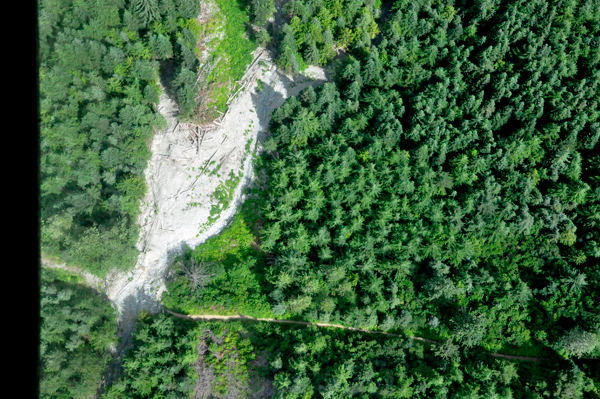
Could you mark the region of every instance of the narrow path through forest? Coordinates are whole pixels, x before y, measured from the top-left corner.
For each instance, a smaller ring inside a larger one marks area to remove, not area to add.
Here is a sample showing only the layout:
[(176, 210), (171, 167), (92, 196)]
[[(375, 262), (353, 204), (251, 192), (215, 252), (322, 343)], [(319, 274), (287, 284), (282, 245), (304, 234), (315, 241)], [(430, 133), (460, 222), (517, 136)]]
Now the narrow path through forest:
[[(372, 334), (377, 334), (398, 337), (402, 337), (434, 344), (442, 344), (442, 342), (437, 341), (415, 336), (389, 333), (381, 331), (375, 331), (345, 326), (339, 324), (335, 324), (289, 320), (281, 320), (269, 318), (258, 318), (242, 315), (233, 315), (229, 316), (217, 315), (187, 315), (181, 314), (165, 309), (166, 312), (176, 317), (191, 320), (232, 320), (255, 321), (289, 324), (304, 325), (314, 325), (319, 327), (336, 328)], [(516, 356), (480, 351), (494, 357), (513, 360), (536, 362), (550, 361), (554, 359), (522, 356)], [(580, 360), (600, 360), (600, 358), (590, 357), (578, 358)]]
[[(221, 315), (184, 315), (165, 309), (170, 314), (176, 317), (191, 320), (233, 320), (256, 321), (287, 324), (306, 325), (314, 325), (319, 327), (336, 328), (366, 333), (408, 338), (434, 344), (443, 344), (441, 342), (415, 336), (389, 333), (381, 331), (375, 331), (345, 326), (338, 324), (321, 323), (290, 320), (281, 320), (269, 318), (258, 318), (242, 315), (225, 316)], [(547, 361), (552, 359), (532, 357), (507, 355), (496, 353), (484, 352), (494, 357), (512, 360), (516, 360), (536, 362), (540, 362)], [(581, 358), (584, 359), (597, 359), (595, 358)]]

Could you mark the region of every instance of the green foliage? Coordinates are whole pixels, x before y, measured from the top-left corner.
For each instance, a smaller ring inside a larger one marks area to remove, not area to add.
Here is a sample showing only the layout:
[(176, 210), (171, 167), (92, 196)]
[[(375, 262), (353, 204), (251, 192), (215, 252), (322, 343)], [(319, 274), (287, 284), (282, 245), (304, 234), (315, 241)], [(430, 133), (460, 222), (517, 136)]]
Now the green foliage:
[(136, 220), (139, 214), (139, 203), (145, 194), (146, 190), (146, 186), (145, 181), (141, 176), (132, 175), (124, 178), (116, 185), (117, 190), (123, 192), (123, 196), (119, 198), (121, 207), (125, 212), (131, 216), (132, 220)]
[[(242, 337), (243, 331), (240, 324), (235, 322), (224, 325), (216, 324), (215, 332), (205, 328), (202, 338), (203, 344), (200, 349), (200, 368), (207, 368), (214, 372), (216, 378), (210, 382), (210, 393), (207, 389), (203, 392), (213, 397), (221, 398), (232, 396), (241, 391), (245, 394), (252, 392), (249, 379), (253, 361), (256, 357), (253, 347), (249, 339)], [(243, 397), (253, 397), (249, 395)]]
[(556, 344), (556, 349), (561, 352), (570, 357), (580, 357), (584, 355), (588, 355), (592, 353), (596, 347), (600, 346), (600, 339), (596, 334), (584, 331), (578, 328), (576, 328), (567, 332), (564, 336), (560, 338)]
[(193, 113), (196, 107), (195, 96), (197, 95), (196, 84), (196, 74), (188, 68), (182, 68), (176, 77), (173, 83), (179, 100), (180, 112), (183, 118), (189, 118)]
[(454, 325), (454, 328), (451, 335), (460, 343), (468, 348), (470, 348), (480, 344), (485, 332), (486, 322), (485, 317), (481, 315), (462, 314), (452, 320)]
[(228, 86), (241, 79), (247, 67), (252, 61), (253, 57), (251, 53), (257, 48), (253, 38), (249, 37), (246, 31), (250, 19), (246, 10), (246, 2), (242, 0), (214, 0), (223, 16), (224, 35), (222, 40), (218, 43), (212, 52), (212, 59), (218, 60), (207, 80), (212, 87), (211, 101), (209, 101), (209, 109), (214, 105), (220, 112), (225, 112), (227, 107), (226, 103), (230, 92)]
[[(260, 247), (277, 258), (268, 268), (274, 313), (282, 314), (286, 311), (308, 320), (331, 321), (362, 328), (406, 329), (468, 347), (481, 346), (491, 351), (549, 354), (550, 345), (577, 356), (591, 352), (598, 327), (599, 273), (597, 208), (600, 203), (599, 166), (596, 148), (599, 82), (597, 48), (590, 37), (599, 33), (600, 14), (584, 11), (593, 4), (543, 2), (543, 13), (532, 3), (524, 1), (497, 6), (486, 3), (471, 5), (424, 1), (415, 3), (397, 1), (379, 45), (352, 49), (336, 83), (329, 83), (290, 99), (273, 114), (268, 148), (268, 198), (263, 209), (265, 220)], [(291, 18), (281, 29), (281, 66), (293, 69), (293, 60), (311, 57), (307, 49), (318, 37), (304, 25), (318, 26), (309, 9), (319, 2), (289, 1), (285, 7)], [(352, 16), (367, 19), (354, 2), (326, 2), (338, 29), (348, 29), (348, 40), (362, 40), (347, 22)], [(333, 13), (334, 5), (344, 3), (344, 16)], [(566, 334), (573, 326), (589, 334)], [(406, 324), (398, 321), (408, 314), (412, 317)]]
[(109, 270), (115, 268), (121, 270), (126, 270), (132, 266), (136, 261), (139, 253), (135, 247), (137, 240), (137, 227), (129, 228), (123, 225), (118, 225), (108, 229), (99, 229), (95, 227), (87, 229), (82, 233), (81, 237), (70, 246), (67, 260), (71, 263), (79, 265), (84, 265), (87, 270), (100, 277), (104, 277)]
[[(472, 352), (463, 352), (453, 347), (451, 357), (438, 357), (436, 348), (412, 340), (309, 326), (303, 327), (269, 323), (245, 323), (242, 328), (238, 322), (202, 322), (205, 353), (200, 356), (201, 364), (215, 368), (214, 391), (221, 389), (219, 397), (234, 386), (244, 386), (252, 374), (244, 369), (252, 363), (263, 376), (272, 381), (272, 398), (337, 398), (352, 397), (405, 398), (460, 397), (488, 398), (493, 397), (517, 397), (521, 398), (548, 397), (581, 398), (595, 387), (588, 373), (572, 364), (553, 364), (554, 369), (549, 369), (547, 364), (507, 361)], [(237, 355), (239, 362), (228, 361), (232, 355)], [(228, 377), (219, 379), (219, 375)]]
[(265, 255), (256, 248), (255, 243), (256, 237), (249, 223), (251, 219), (242, 212), (237, 214), (231, 224), (217, 236), (211, 238), (194, 250), (188, 249), (181, 262), (185, 265), (191, 264), (194, 258), (199, 263), (208, 265), (207, 270), (211, 277), (210, 282), (201, 290), (192, 291), (189, 279), (180, 273), (180, 266), (174, 265), (175, 277), (167, 284), (168, 292), (163, 297), (163, 302), (168, 308), (189, 314), (215, 313), (222, 314), (242, 314), (258, 317), (273, 317), (268, 300), (264, 292), (264, 280), (262, 273), (266, 259)]
[[(211, 387), (219, 397), (229, 395), (233, 380), (244, 381), (256, 353), (272, 355), (261, 367), (276, 389), (273, 398), (317, 397), (582, 397), (595, 389), (587, 373), (569, 361), (536, 365), (496, 360), (478, 352), (478, 347), (505, 353), (554, 357), (549, 347), (569, 358), (598, 354), (600, 271), (600, 160), (597, 156), (600, 16), (596, 1), (569, 2), (547, 1), (486, 2), (396, 1), (378, 46), (373, 46), (381, 2), (372, 0), (291, 0), (285, 4), (286, 19), (278, 39), (279, 65), (295, 75), (309, 64), (325, 64), (333, 58), (336, 45), (350, 51), (337, 80), (289, 100), (273, 114), (267, 155), (257, 161), (267, 163), (268, 191), (246, 203), (227, 230), (179, 259), (184, 268), (200, 262), (210, 278), (195, 287), (187, 273), (176, 273), (163, 300), (169, 308), (189, 313), (219, 313), (338, 322), (353, 327), (411, 332), (445, 342), (433, 349), (414, 341), (345, 331), (255, 324), (210, 334), (164, 316), (140, 318), (133, 348), (124, 361), (125, 377), (109, 389), (106, 397), (178, 397), (191, 395), (196, 374), (192, 365), (204, 338), (203, 364), (220, 372)], [(171, 59), (178, 65), (173, 84), (183, 117), (190, 117), (195, 109), (199, 1), (114, 0), (66, 2), (59, 5), (47, 0), (40, 3), (40, 30), (42, 243), (44, 250), (103, 275), (111, 267), (125, 268), (134, 263), (137, 207), (144, 192), (143, 175), (152, 129), (165, 123), (156, 113), (158, 60)], [(43, 287), (42, 385), (44, 397), (80, 397), (93, 395), (114, 340), (112, 311), (58, 272)], [(257, 22), (267, 18), (272, 1), (217, 1), (225, 20), (225, 35), (213, 54), (219, 62), (209, 77), (213, 104), (223, 112), (231, 83), (241, 78), (256, 42), (267, 43), (268, 34), (247, 39), (248, 9)], [(211, 220), (230, 203), (235, 175), (219, 188)]]
[(331, 61), (336, 54), (334, 44), (341, 48), (357, 50), (367, 49), (371, 45), (371, 41), (380, 32), (375, 20), (379, 18), (381, 3), (370, 0), (294, 0), (286, 3), (284, 9), (287, 15), (287, 24), (282, 27), (278, 45), (280, 56), (278, 62), (282, 67), (295, 74), (304, 69), (300, 66), (296, 66), (296, 62), (304, 62), (308, 65), (324, 65)]
[(188, 397), (193, 391), (196, 378), (192, 365), (197, 355), (196, 348), (198, 341), (198, 332), (191, 328), (189, 324), (166, 316), (161, 314), (154, 317), (141, 314), (136, 325), (133, 346), (127, 353), (123, 362), (124, 374), (119, 380), (109, 387), (103, 398), (120, 398), (124, 397), (145, 398), (165, 398)]
[(253, 23), (256, 25), (263, 26), (266, 22), (272, 16), (274, 11), (275, 11), (274, 0), (250, 0), (250, 8), (252, 13), (253, 19)]
[(115, 314), (106, 297), (99, 295), (91, 289), (78, 283), (78, 278), (65, 271), (41, 268), (41, 295), (40, 354), (40, 372), (39, 376), (40, 398), (78, 398), (94, 396), (100, 384), (104, 369), (111, 359), (111, 348), (117, 344)]
[(262, 28), (256, 33), (255, 38), (257, 46), (266, 47), (268, 46), (272, 39), (266, 29)]
[(180, 397), (191, 395), (195, 380), (195, 393), (217, 398), (236, 396), (246, 397), (303, 398), (379, 397), (384, 398), (472, 397), (477, 398), (503, 397), (534, 398), (548, 397), (567, 398), (583, 398), (594, 391), (593, 371), (585, 364), (579, 367), (571, 362), (548, 362), (542, 363), (520, 362), (499, 359), (474, 351), (462, 350), (448, 342), (444, 349), (407, 338), (391, 337), (337, 329), (262, 322), (218, 321), (190, 322), (164, 315), (141, 317), (138, 322), (133, 346), (124, 360), (125, 376), (109, 389), (105, 398), (130, 397)]
[(158, 0), (132, 0), (132, 6), (136, 16), (141, 19), (146, 26), (151, 22), (155, 21), (159, 18), (158, 9)]
[(228, 179), (225, 180), (218, 185), (211, 197), (211, 201), (216, 201), (211, 207), (210, 214), (207, 222), (201, 225), (199, 234), (207, 230), (219, 217), (221, 212), (229, 207), (231, 200), (233, 199), (235, 190), (240, 181), (241, 175), (236, 175), (231, 171)]

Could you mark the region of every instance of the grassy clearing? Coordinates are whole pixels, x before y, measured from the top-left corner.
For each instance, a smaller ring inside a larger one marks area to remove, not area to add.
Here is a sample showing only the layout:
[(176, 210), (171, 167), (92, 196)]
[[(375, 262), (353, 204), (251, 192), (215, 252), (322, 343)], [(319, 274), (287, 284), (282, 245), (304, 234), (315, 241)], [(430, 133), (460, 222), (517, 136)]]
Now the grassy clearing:
[(241, 86), (235, 83), (243, 76), (247, 66), (251, 63), (253, 58), (252, 53), (257, 47), (253, 38), (248, 35), (247, 30), (249, 22), (248, 2), (244, 0), (214, 0), (221, 13), (216, 19), (215, 24), (211, 24), (210, 29), (217, 29), (220, 25), (225, 31), (222, 40), (217, 44), (212, 53), (213, 59), (218, 61), (207, 80), (210, 90), (210, 96), (212, 101), (207, 104), (210, 111), (214, 113), (213, 118), (219, 114), (212, 110), (213, 105), (221, 112), (225, 112), (227, 108), (226, 104), (229, 94), (234, 92)]
[[(256, 238), (252, 230), (248, 225), (244, 214), (240, 212), (236, 216), (231, 224), (219, 235), (211, 238), (194, 250), (188, 249), (182, 260), (186, 265), (193, 257), (200, 263), (210, 264), (211, 282), (205, 287), (192, 292), (189, 280), (179, 275), (167, 285), (168, 291), (163, 297), (163, 302), (166, 307), (177, 312), (187, 314), (218, 314), (227, 315), (242, 314), (257, 317), (273, 317), (264, 289), (265, 283), (263, 279), (266, 256), (254, 244)], [(176, 264), (175, 271), (179, 272), (179, 268)]]

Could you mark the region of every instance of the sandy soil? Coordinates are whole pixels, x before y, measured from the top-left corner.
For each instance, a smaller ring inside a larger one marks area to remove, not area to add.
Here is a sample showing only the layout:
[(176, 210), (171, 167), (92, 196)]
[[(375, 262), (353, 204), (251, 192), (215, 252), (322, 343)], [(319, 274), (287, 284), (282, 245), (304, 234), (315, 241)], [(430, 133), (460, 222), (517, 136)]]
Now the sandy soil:
[[(145, 172), (148, 191), (143, 201), (139, 220), (140, 236), (138, 247), (141, 253), (134, 269), (127, 273), (112, 271), (107, 277), (104, 285), (106, 293), (120, 314), (121, 326), (126, 337), (132, 330), (136, 315), (141, 311), (155, 312), (160, 309), (160, 299), (165, 289), (165, 278), (173, 258), (183, 252), (186, 246), (194, 248), (221, 231), (231, 220), (238, 205), (243, 201), (242, 189), (253, 180), (251, 152), (256, 151), (258, 137), (266, 132), (270, 114), (290, 96), (296, 95), (310, 85), (320, 85), (327, 80), (323, 68), (310, 67), (305, 74), (294, 79), (276, 70), (269, 52), (260, 48), (255, 53), (255, 60), (243, 78), (248, 85), (231, 103), (229, 109), (216, 129), (205, 133), (200, 146), (192, 145), (176, 130), (178, 112), (176, 103), (164, 93), (161, 97), (158, 109), (167, 119), (168, 128), (153, 138), (152, 157)], [(211, 197), (217, 187), (232, 172), (237, 175), (241, 170), (243, 174), (228, 208), (221, 211), (218, 220), (204, 232), (198, 236), (201, 225), (207, 222), (212, 202)], [(201, 173), (209, 159), (216, 162)], [(220, 164), (218, 175), (208, 173)], [(262, 90), (257, 91), (257, 79), (262, 80)]]

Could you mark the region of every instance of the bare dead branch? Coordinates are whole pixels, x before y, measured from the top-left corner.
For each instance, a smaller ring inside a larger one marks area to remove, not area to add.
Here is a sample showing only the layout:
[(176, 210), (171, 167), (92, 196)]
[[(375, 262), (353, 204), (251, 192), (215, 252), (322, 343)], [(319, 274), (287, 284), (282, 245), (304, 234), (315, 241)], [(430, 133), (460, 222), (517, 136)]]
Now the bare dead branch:
[(211, 263), (204, 262), (200, 263), (194, 258), (193, 258), (190, 265), (187, 265), (181, 262), (178, 262), (182, 275), (189, 279), (192, 292), (193, 292), (198, 288), (202, 289), (212, 280), (213, 276), (209, 270)]

